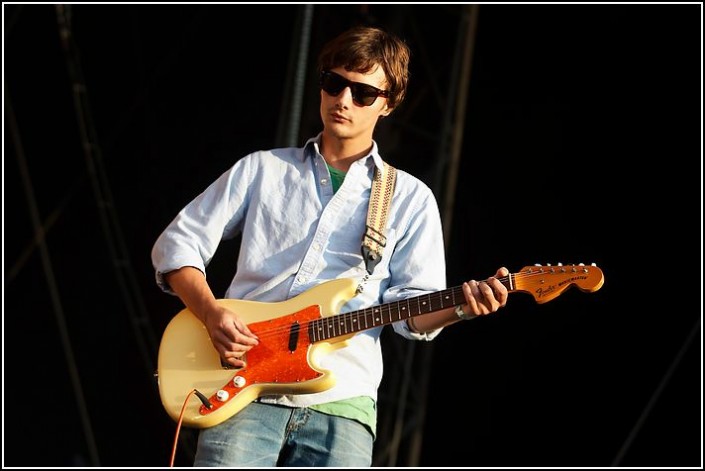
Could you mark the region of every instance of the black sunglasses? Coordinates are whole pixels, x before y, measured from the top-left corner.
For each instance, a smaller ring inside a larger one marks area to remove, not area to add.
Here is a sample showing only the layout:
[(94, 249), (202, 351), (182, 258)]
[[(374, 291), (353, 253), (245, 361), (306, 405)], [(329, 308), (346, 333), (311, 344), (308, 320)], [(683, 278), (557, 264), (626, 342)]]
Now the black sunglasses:
[(347, 87), (350, 87), (353, 100), (358, 106), (371, 106), (376, 100), (378, 96), (389, 97), (389, 91), (379, 89), (368, 84), (350, 81), (340, 75), (330, 71), (322, 71), (320, 78), (320, 88), (332, 96), (336, 96)]

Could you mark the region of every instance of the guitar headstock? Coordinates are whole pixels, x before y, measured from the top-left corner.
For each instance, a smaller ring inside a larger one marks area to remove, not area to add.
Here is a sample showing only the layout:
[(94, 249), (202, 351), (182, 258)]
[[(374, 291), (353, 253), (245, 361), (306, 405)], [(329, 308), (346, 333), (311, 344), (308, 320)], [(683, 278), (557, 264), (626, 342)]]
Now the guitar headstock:
[(557, 297), (570, 287), (574, 285), (583, 292), (594, 292), (600, 289), (604, 283), (603, 271), (594, 264), (588, 265), (582, 264), (564, 265), (560, 263), (556, 265), (542, 265), (526, 266), (519, 272), (512, 275), (513, 286), (509, 286), (509, 290), (526, 292), (532, 295), (538, 304), (545, 303)]

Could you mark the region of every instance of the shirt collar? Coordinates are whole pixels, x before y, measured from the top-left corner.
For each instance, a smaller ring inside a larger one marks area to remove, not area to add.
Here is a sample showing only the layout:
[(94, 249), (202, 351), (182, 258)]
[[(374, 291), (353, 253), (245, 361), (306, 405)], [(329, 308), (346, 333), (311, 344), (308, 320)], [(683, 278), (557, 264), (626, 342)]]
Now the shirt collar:
[[(300, 157), (303, 162), (307, 157), (311, 157), (317, 153), (320, 154), (320, 141), (322, 134), (322, 132), (316, 136), (308, 139), (304, 146)], [(367, 160), (371, 157), (374, 164), (380, 171), (383, 169), (383, 160), (379, 154), (377, 142), (372, 139), (372, 148), (370, 152), (367, 156), (362, 158), (363, 160)]]

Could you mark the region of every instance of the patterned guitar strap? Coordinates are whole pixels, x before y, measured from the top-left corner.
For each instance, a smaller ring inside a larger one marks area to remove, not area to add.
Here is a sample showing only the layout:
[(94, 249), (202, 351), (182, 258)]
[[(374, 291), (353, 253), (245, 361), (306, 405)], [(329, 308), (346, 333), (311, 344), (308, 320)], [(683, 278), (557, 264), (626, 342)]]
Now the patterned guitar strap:
[(361, 249), (367, 272), (366, 280), (382, 258), (382, 254), (386, 243), (385, 229), (396, 180), (396, 169), (384, 161), (382, 172), (376, 167), (372, 185), (366, 223), (366, 229), (362, 239)]

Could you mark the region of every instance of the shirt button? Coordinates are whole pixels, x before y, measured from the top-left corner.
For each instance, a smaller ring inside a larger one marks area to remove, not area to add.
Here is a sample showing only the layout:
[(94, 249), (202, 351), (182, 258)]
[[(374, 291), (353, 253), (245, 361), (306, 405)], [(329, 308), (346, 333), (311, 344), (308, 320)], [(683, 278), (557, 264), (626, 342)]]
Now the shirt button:
[(321, 178), (321, 183), (322, 185), (326, 185), (328, 182), (328, 180), (324, 178), (322, 180)]
[(306, 277), (302, 275), (303, 276), (299, 276), (298, 279), (299, 283), (305, 283), (306, 281)]
[(321, 245), (317, 243), (316, 242), (313, 246), (313, 249), (317, 251), (320, 251), (321, 247)]

